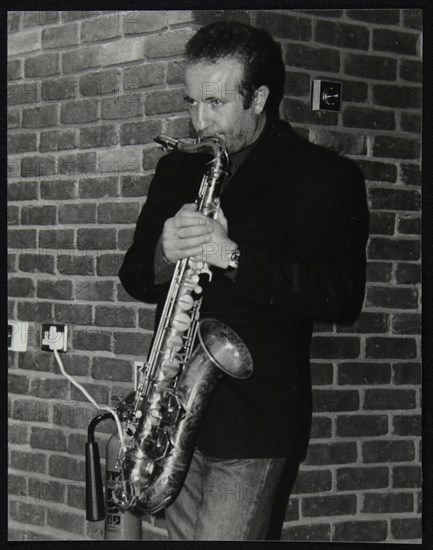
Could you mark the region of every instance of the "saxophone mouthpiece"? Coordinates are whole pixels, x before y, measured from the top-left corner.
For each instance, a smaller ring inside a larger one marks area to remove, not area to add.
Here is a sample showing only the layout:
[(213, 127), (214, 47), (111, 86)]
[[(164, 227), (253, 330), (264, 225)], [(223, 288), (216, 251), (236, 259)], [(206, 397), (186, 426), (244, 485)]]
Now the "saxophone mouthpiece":
[(160, 135), (156, 137), (155, 136), (154, 141), (157, 143), (161, 145), (164, 150), (177, 149), (177, 148), (179, 141), (176, 139), (164, 135)]

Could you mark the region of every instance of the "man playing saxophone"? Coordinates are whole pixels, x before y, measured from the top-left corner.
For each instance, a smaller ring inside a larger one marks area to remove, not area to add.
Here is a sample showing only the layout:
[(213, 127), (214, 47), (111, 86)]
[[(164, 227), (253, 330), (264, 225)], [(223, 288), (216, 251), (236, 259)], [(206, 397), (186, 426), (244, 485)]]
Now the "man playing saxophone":
[(245, 343), (253, 359), (254, 373), (249, 379), (222, 377), (204, 412), (193, 457), (183, 488), (174, 502), (166, 510), (169, 538), (191, 540), (255, 540), (266, 538), (275, 494), (284, 470), (294, 482), (300, 462), (305, 458), (310, 432), (312, 405), (309, 354), (313, 321), (354, 322), (362, 306), (365, 283), (365, 248), (368, 235), (368, 216), (363, 175), (353, 162), (300, 138), (287, 122), (279, 120), (279, 107), (284, 87), (284, 66), (279, 45), (265, 31), (235, 22), (220, 22), (201, 28), (186, 45), (185, 100), (200, 141), (216, 135), (225, 142), (232, 163), (223, 181), (220, 210), (216, 220), (199, 212), (194, 202), (209, 157), (205, 154), (170, 153), (160, 159), (137, 225), (134, 240), (125, 257), (119, 276), (126, 291), (137, 300), (157, 303), (157, 323), (177, 260), (194, 257), (211, 265), (212, 280), (204, 289), (200, 316), (216, 318), (231, 327)]

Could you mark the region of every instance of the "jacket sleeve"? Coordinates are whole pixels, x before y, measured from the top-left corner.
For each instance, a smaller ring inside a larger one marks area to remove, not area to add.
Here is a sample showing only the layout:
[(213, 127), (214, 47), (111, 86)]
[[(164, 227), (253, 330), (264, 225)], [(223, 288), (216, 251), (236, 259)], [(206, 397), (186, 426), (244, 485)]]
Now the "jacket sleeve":
[(140, 213), (135, 230), (132, 244), (126, 253), (119, 274), (120, 281), (129, 295), (138, 300), (153, 303), (158, 301), (160, 295), (166, 291), (168, 283), (159, 284), (155, 283), (154, 263), (156, 246), (166, 219), (174, 214), (173, 210), (174, 206), (171, 199), (172, 195), (167, 188), (170, 180), (167, 173), (167, 155), (159, 160), (155, 173), (150, 185), (146, 201)]
[(355, 321), (361, 310), (364, 297), (366, 272), (366, 244), (368, 237), (368, 210), (363, 175), (357, 166), (347, 159), (340, 158), (333, 171), (332, 181), (314, 187), (314, 192), (299, 193), (299, 202), (296, 206), (294, 215), (288, 219), (284, 229), (286, 245), (277, 250), (246, 243), (239, 243), (241, 254), (234, 282), (236, 293), (244, 299), (283, 310), (290, 314), (305, 316), (317, 321), (351, 323)]

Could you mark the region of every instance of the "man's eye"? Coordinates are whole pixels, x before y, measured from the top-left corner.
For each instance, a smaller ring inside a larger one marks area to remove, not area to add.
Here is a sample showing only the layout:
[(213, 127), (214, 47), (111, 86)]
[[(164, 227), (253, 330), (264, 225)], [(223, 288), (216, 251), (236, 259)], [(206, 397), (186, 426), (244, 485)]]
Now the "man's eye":
[(212, 102), (212, 104), (217, 105), (222, 105), (222, 101), (219, 99), (213, 99)]

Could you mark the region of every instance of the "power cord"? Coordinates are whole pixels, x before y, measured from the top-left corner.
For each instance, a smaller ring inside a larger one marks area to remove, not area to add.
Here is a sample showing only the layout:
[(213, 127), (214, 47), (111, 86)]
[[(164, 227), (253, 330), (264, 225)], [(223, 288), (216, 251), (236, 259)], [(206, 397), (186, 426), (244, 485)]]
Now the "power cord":
[(123, 445), (124, 441), (123, 432), (120, 420), (116, 410), (110, 407), (98, 405), (91, 395), (77, 382), (66, 372), (60, 357), (58, 350), (63, 350), (64, 347), (63, 336), (59, 338), (54, 337), (63, 334), (61, 333), (56, 333), (55, 327), (51, 327), (50, 330), (45, 332), (45, 341), (49, 347), (53, 352), (59, 366), (61, 373), (76, 387), (80, 390), (83, 394), (96, 408), (110, 412), (114, 418), (116, 423), (121, 443)]

